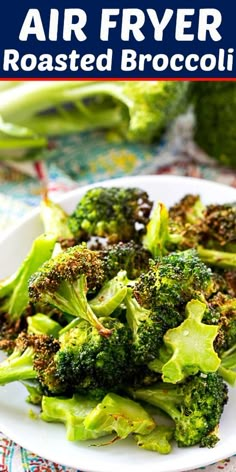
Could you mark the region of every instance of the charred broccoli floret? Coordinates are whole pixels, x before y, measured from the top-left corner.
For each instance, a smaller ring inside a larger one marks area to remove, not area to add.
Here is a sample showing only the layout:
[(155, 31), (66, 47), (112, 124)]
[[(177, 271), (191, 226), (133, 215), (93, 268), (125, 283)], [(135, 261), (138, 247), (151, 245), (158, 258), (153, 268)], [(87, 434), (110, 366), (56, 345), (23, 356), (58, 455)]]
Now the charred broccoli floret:
[(109, 330), (104, 328), (92, 310), (88, 303), (86, 296), (88, 288), (93, 289), (99, 286), (104, 276), (101, 260), (98, 258), (97, 253), (88, 249), (84, 245), (71, 247), (65, 251), (60, 253), (49, 261), (42, 265), (38, 271), (32, 275), (29, 281), (29, 293), (31, 301), (51, 304), (60, 310), (76, 317), (80, 317), (88, 321), (97, 328), (100, 333), (105, 336), (110, 334)]
[(134, 294), (137, 300), (143, 307), (154, 311), (159, 309), (160, 306), (170, 306), (178, 308), (193, 298), (198, 298), (202, 296), (207, 297), (213, 293), (215, 289), (211, 271), (200, 259), (195, 250), (185, 250), (187, 251), (173, 253), (151, 262), (149, 271), (141, 275), (135, 284), (134, 289)]
[(14, 351), (9, 357), (0, 364), (0, 386), (11, 382), (34, 379), (38, 379), (43, 387), (48, 390), (58, 393), (65, 391), (62, 386), (55, 373), (54, 355), (58, 350), (60, 346), (57, 340), (53, 339), (51, 336), (41, 335), (32, 335), (21, 333), (17, 338)]
[(63, 379), (73, 391), (88, 390), (99, 388), (105, 388), (107, 389), (116, 388), (125, 381), (129, 367), (129, 355), (131, 339), (131, 335), (129, 329), (122, 323), (115, 319), (109, 318), (101, 320), (103, 324), (111, 333), (110, 337), (104, 337), (99, 334), (96, 328), (92, 327), (87, 321), (80, 321), (78, 325), (60, 337), (60, 348), (55, 357), (56, 368), (58, 377)]
[(216, 373), (206, 375), (200, 374), (193, 377), (189, 377), (183, 384), (172, 385), (163, 383), (152, 386), (148, 388), (133, 390), (132, 394), (135, 399), (145, 401), (165, 411), (175, 422), (175, 431), (174, 435), (179, 447), (196, 445), (213, 447), (218, 440), (217, 430), (224, 407), (228, 400), (227, 387), (220, 376)]
[(205, 210), (203, 216), (200, 226), (200, 241), (204, 246), (207, 244), (214, 247), (214, 243), (219, 245), (223, 247), (232, 243), (236, 243), (236, 204), (225, 204), (221, 205), (208, 205)]
[(236, 298), (230, 297), (229, 295), (218, 292), (208, 302), (208, 311), (207, 322), (211, 323), (212, 321), (219, 326), (219, 330), (218, 335), (215, 341), (215, 348), (220, 355), (222, 352), (226, 351), (236, 344)]
[[(148, 221), (152, 205), (146, 192), (137, 188), (118, 188), (114, 187), (108, 188), (98, 187), (90, 190), (82, 197), (75, 210), (69, 218), (69, 227), (72, 232), (78, 241), (85, 241), (94, 236), (105, 238), (112, 244), (121, 241), (126, 242), (132, 239), (136, 240), (140, 240), (140, 234)], [(142, 229), (137, 229), (137, 224), (141, 225)]]

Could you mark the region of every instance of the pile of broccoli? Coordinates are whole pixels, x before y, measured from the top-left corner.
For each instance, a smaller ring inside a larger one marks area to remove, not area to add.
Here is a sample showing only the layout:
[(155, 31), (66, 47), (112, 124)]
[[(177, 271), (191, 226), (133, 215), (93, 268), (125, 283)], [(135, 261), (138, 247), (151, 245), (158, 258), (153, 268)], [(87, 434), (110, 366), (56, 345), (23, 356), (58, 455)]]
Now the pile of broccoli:
[[(204, 206), (199, 196), (188, 195), (168, 210), (162, 202), (154, 207), (145, 191), (135, 188), (96, 187), (87, 192), (71, 215), (67, 215), (62, 208), (45, 197), (41, 207), (41, 215), (46, 234), (35, 240), (29, 253), (16, 273), (0, 283), (0, 348), (9, 355), (0, 365), (0, 386), (15, 381), (21, 381), (28, 390), (28, 401), (41, 406), (41, 420), (65, 423), (67, 439), (73, 441), (94, 440), (104, 436), (104, 445), (131, 435), (139, 447), (165, 454), (170, 452), (174, 441), (181, 447), (194, 446), (213, 447), (219, 439), (218, 431), (221, 417), (228, 398), (228, 384), (235, 385), (236, 378), (236, 205), (232, 204)], [(160, 417), (161, 411), (169, 417), (169, 425)], [(111, 433), (112, 439), (105, 437)]]

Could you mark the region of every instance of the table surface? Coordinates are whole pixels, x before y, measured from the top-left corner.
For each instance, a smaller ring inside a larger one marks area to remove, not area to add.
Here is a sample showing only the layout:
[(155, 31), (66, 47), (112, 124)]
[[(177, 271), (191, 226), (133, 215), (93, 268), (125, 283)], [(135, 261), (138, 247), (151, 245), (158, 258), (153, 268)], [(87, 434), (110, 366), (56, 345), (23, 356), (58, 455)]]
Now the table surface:
[[(145, 146), (134, 144), (125, 144), (120, 142), (112, 143), (99, 133), (76, 135), (56, 140), (53, 144), (52, 149), (44, 156), (48, 173), (48, 184), (50, 195), (53, 198), (78, 186), (110, 178), (128, 175), (153, 174), (169, 174), (190, 176), (209, 179), (236, 187), (236, 174), (234, 170), (221, 167), (202, 153), (194, 144), (191, 137), (191, 117), (185, 117), (178, 120), (175, 125), (160, 145)], [(0, 229), (4, 230), (15, 223), (24, 215), (40, 202), (40, 185), (34, 174), (34, 166), (30, 163), (8, 167), (0, 163)], [(0, 472), (55, 472), (75, 472), (75, 470), (52, 463), (41, 458), (22, 448), (0, 433)], [(201, 469), (210, 472), (224, 470), (228, 472), (236, 471), (236, 457), (232, 457), (218, 463)]]

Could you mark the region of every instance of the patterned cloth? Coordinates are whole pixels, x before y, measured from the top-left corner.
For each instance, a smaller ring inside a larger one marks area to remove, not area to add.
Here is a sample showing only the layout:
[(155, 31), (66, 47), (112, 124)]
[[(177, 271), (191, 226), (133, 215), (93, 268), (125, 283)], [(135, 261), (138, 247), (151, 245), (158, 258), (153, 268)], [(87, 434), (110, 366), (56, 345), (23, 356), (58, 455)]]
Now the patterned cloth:
[[(119, 177), (126, 175), (153, 174), (171, 174), (198, 177), (224, 183), (236, 187), (236, 175), (234, 169), (227, 169), (219, 166), (197, 149), (191, 139), (192, 129), (192, 116), (188, 115), (180, 118), (160, 146), (143, 146), (139, 145), (109, 142), (102, 134), (97, 133), (72, 136), (55, 141), (46, 155), (50, 196), (53, 197), (79, 186), (108, 178)], [(4, 230), (14, 223), (40, 202), (40, 186), (35, 174), (35, 167), (30, 163), (11, 166), (0, 165), (0, 229)], [(0, 472), (77, 472), (69, 468), (54, 464), (27, 451), (0, 433)], [(200, 470), (208, 472), (214, 472), (222, 470), (229, 472), (236, 472), (236, 456)]]

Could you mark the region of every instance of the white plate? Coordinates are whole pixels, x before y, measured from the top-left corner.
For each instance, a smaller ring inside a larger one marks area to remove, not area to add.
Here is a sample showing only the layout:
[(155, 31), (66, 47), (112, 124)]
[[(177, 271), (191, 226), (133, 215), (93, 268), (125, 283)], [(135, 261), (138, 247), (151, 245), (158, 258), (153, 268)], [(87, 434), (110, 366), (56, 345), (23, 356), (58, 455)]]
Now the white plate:
[[(175, 472), (197, 468), (218, 461), (236, 453), (236, 425), (235, 420), (236, 390), (230, 389), (230, 398), (223, 415), (220, 427), (220, 435), (221, 439), (214, 449), (200, 449), (196, 447), (175, 449), (169, 456), (161, 456), (156, 453), (138, 449), (131, 439), (119, 442), (111, 446), (101, 447), (91, 447), (84, 443), (71, 443), (65, 440), (65, 430), (63, 425), (46, 423), (39, 420), (32, 420), (28, 414), (30, 407), (25, 401), (26, 394), (25, 390), (20, 384), (14, 383), (0, 389), (0, 429), (10, 438), (22, 446), (37, 454), (55, 462), (84, 471), (93, 472), (140, 472), (146, 470), (150, 472)], [(103, 186), (137, 186), (147, 191), (153, 200), (163, 200), (167, 205), (171, 205), (187, 193), (199, 193), (205, 203), (236, 201), (236, 190), (223, 185), (198, 179), (170, 176), (142, 176), (125, 178), (103, 182)], [(0, 239), (0, 278), (7, 276), (15, 270), (26, 254), (30, 247), (33, 238), (42, 232), (38, 210), (33, 212), (14, 229)], [(89, 187), (85, 187), (71, 192), (63, 197), (60, 201), (69, 213), (73, 210), (77, 202)]]

